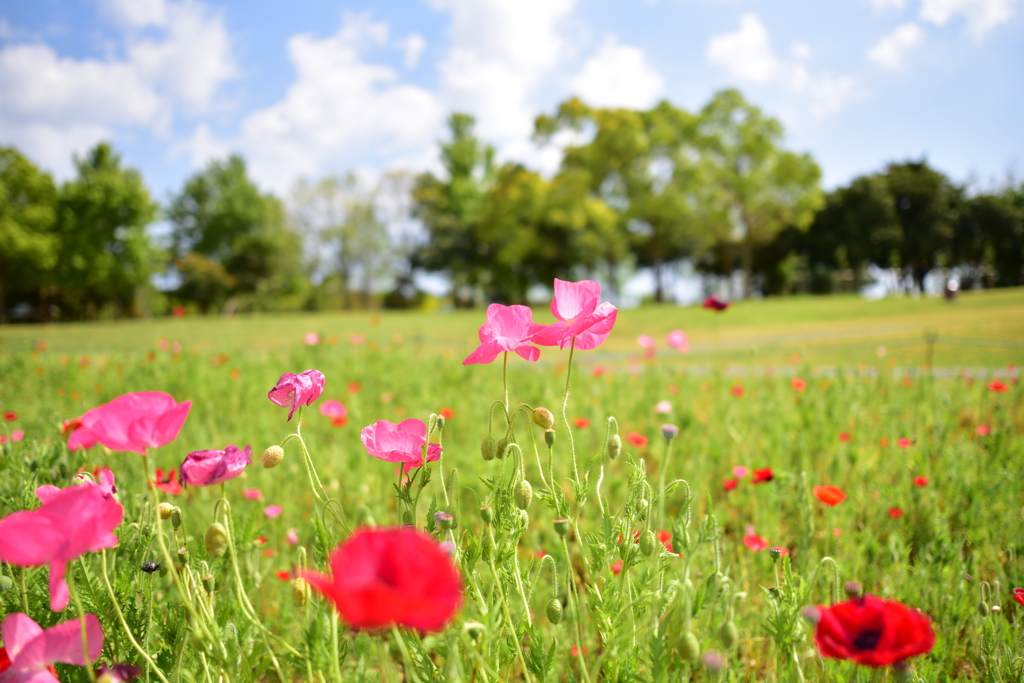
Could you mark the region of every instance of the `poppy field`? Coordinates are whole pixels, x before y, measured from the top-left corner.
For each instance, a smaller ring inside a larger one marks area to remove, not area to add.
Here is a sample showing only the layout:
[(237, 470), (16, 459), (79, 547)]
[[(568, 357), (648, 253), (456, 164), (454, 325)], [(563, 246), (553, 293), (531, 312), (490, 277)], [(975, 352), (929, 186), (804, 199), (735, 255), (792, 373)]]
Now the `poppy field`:
[[(61, 328), (37, 328), (31, 338), (0, 332), (0, 683), (54, 681), (475, 681), (1019, 681), (1024, 675), (1024, 440), (1024, 395), (1014, 346), (949, 348), (871, 339), (829, 355), (786, 338), (767, 351), (741, 347), (732, 326), (752, 309), (719, 301), (665, 313), (615, 311), (592, 282), (556, 282), (552, 309), (496, 306), (451, 321), (439, 316), (252, 320), (247, 335), (231, 337), (227, 323), (178, 320), (154, 328), (116, 323), (62, 336)], [(988, 299), (941, 311), (940, 335), (980, 329), (978, 336), (1015, 338), (1021, 295), (1016, 292), (993, 317)], [(896, 303), (892, 319), (910, 319), (929, 303)], [(764, 314), (779, 325), (798, 308), (788, 303)]]

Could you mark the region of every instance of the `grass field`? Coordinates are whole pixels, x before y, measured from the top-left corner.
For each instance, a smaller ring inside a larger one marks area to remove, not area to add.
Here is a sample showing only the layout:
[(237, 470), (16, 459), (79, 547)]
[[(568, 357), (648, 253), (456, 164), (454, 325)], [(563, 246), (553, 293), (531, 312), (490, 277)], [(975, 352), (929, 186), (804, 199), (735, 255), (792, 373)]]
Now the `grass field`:
[[(560, 416), (570, 353), (545, 347), (536, 365), (511, 356), (507, 376), (510, 405), (548, 406), (556, 415), (551, 471), (542, 432), (521, 413), (511, 436), (524, 456), (484, 462), (479, 449), (485, 434), (507, 435), (500, 409), (487, 413), (503, 396), (502, 363), (463, 367), (484, 312), (286, 315), (0, 327), (0, 410), (18, 413), (0, 429), (25, 430), (25, 440), (6, 444), (0, 466), (0, 515), (37, 505), (31, 492), (40, 484), (66, 486), (78, 468), (113, 468), (125, 513), (118, 549), (107, 552), (115, 597), (125, 611), (127, 626), (171, 680), (645, 680), (872, 681), (898, 672), (820, 659), (800, 610), (807, 604), (829, 604), (847, 580), (920, 609), (932, 618), (937, 644), (909, 665), (920, 680), (1020, 681), (1024, 643), (1024, 606), (1014, 603), (1011, 588), (1024, 585), (1024, 441), (1024, 393), (1015, 368), (1024, 362), (1024, 289), (965, 294), (954, 304), (932, 299), (798, 298), (738, 303), (724, 314), (662, 305), (622, 312), (606, 345), (574, 355), (567, 413), (575, 439)], [(202, 536), (214, 518), (220, 487), (192, 488), (169, 500), (180, 507), (194, 572), (202, 560), (220, 587), (209, 599), (194, 585), (191, 599), (210, 601), (209, 631), (237, 645), (227, 654), (197, 635), (171, 578), (134, 570), (145, 559), (162, 559), (141, 456), (126, 453), (68, 452), (59, 436), (60, 423), (129, 391), (165, 391), (194, 405), (177, 440), (149, 454), (149, 467), (176, 468), (190, 451), (253, 444), (254, 458), (295, 429), (266, 395), (281, 374), (311, 368), (326, 374), (325, 393), (302, 415), (302, 432), (327, 493), (341, 504), (347, 523), (398, 524), (402, 518), (394, 466), (366, 455), (358, 430), (378, 420), (423, 419), (448, 408), (443, 454), (415, 507), (415, 525), (433, 529), (433, 510), (446, 508), (441, 478), (459, 472), (451, 489), (460, 567), (467, 583), (467, 603), (442, 635), (332, 633), (330, 610), (319, 597), (294, 606), (291, 585), (275, 577), (305, 557), (318, 567), (345, 532), (316, 499), (294, 441), (275, 470), (253, 465), (227, 486), (240, 566), (205, 555)], [(103, 659), (143, 663), (114, 614), (96, 553), (71, 566), (87, 609), (98, 614), (108, 641)], [(43, 626), (74, 617), (48, 610), (46, 569), (28, 569), (24, 587), (0, 594), (5, 614), (24, 608)], [(648, 558), (617, 538), (647, 528), (673, 532), (682, 557), (656, 552)], [(556, 626), (543, 617), (555, 590), (545, 552), (555, 559), (566, 617)], [(722, 670), (688, 659), (687, 632), (726, 659)], [(495, 507), (493, 564), (480, 558), (487, 530), (476, 510), (486, 501)], [(523, 471), (535, 493), (524, 527), (512, 499)], [(749, 475), (725, 491), (736, 467), (773, 469), (772, 481), (754, 485)], [(824, 506), (810, 491), (818, 485), (839, 485), (848, 497), (835, 507)], [(347, 406), (347, 426), (335, 426), (316, 409), (329, 398)], [(615, 416), (625, 446), (614, 461), (605, 448), (608, 417)], [(666, 332), (686, 330), (693, 352), (684, 355), (664, 345)], [(659, 344), (655, 358), (645, 360), (635, 339), (649, 333)], [(551, 521), (563, 515), (575, 521), (564, 546)], [(88, 680), (82, 668), (58, 665), (62, 681)], [(680, 426), (668, 457), (659, 425)], [(791, 552), (775, 562), (753, 537)], [(486, 633), (476, 642), (463, 628), (469, 620), (482, 622)], [(736, 643), (719, 637), (726, 621), (736, 624)], [(242, 498), (245, 488), (260, 488), (262, 502)], [(279, 518), (263, 516), (270, 503), (284, 508)], [(1005, 393), (988, 388), (995, 376), (1007, 384)], [(302, 343), (309, 331), (321, 335), (318, 346)], [(534, 318), (549, 323), (551, 314), (537, 307)], [(23, 569), (5, 566), (4, 572), (21, 580)], [(259, 615), (246, 613), (243, 590)], [(285, 541), (293, 527), (301, 543)]]

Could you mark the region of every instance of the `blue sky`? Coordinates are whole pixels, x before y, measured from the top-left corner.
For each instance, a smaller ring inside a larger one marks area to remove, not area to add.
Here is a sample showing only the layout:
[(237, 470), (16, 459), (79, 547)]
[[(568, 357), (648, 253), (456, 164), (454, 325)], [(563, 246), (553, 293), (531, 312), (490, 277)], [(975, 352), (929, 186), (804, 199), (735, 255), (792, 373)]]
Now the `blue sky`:
[(558, 162), (557, 148), (538, 149), (529, 140), (533, 117), (573, 94), (599, 105), (645, 107), (664, 97), (688, 109), (699, 109), (717, 89), (733, 86), (786, 125), (788, 147), (812, 153), (822, 167), (826, 185), (831, 188), (892, 161), (923, 156), (957, 180), (985, 190), (1024, 172), (1024, 77), (1024, 0), (403, 0), (391, 2), (224, 2), (215, 0), (40, 0), (26, 4), (0, 0), (0, 144), (13, 144), (60, 178), (71, 173), (71, 152), (82, 152), (101, 138), (111, 140), (129, 164), (140, 169), (157, 198), (164, 199), (208, 160), (236, 151), (245, 155), (259, 184), (285, 196), (297, 179), (355, 170), (371, 177), (394, 167), (417, 170), (434, 166), (445, 117), (455, 109), (477, 115), (480, 133), (497, 147), (501, 156), (550, 172)]

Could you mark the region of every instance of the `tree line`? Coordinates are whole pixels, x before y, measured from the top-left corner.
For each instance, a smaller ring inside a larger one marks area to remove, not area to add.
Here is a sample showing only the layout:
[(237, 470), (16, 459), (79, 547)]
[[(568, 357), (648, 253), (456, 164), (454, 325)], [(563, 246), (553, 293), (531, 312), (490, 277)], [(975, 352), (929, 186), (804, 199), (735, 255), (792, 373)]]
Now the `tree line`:
[(519, 163), (496, 164), (494, 148), (475, 136), (472, 116), (453, 114), (440, 149), (442, 173), (390, 173), (371, 185), (353, 175), (300, 181), (286, 201), (258, 189), (240, 156), (209, 162), (159, 207), (141, 179), (106, 142), (74, 160), (74, 177), (60, 184), (13, 148), (0, 148), (0, 319), (61, 320), (161, 314), (180, 304), (200, 312), (416, 306), (424, 300), (413, 279), (417, 270), (442, 274), (450, 284), (454, 306), (526, 301), (532, 287), (560, 278), (597, 277), (615, 291), (636, 268), (652, 269), (656, 301), (668, 298), (667, 273), (685, 258), (705, 274), (727, 276), (740, 271), (746, 295), (830, 291), (867, 282), (869, 265), (900, 269), (919, 283), (932, 268), (958, 266), (966, 285), (1009, 286), (1024, 285), (1024, 184), (1010, 184), (999, 192), (971, 193), (922, 160), (894, 163), (827, 193), (820, 188), (820, 169), (812, 157), (785, 149), (783, 126), (733, 90), (724, 90), (696, 113), (662, 102), (648, 110), (594, 108), (573, 97), (535, 120), (535, 140), (560, 150), (561, 164), (550, 178)]

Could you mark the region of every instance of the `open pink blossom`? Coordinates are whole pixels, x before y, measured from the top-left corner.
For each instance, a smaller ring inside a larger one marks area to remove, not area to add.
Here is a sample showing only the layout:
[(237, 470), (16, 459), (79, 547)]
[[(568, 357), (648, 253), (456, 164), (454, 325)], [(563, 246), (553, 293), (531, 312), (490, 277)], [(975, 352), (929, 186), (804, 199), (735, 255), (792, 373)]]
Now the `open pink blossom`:
[(169, 394), (163, 392), (147, 391), (126, 394), (87, 412), (80, 418), (82, 426), (101, 444), (114, 451), (126, 451), (146, 455), (147, 449), (164, 446), (176, 438), (189, 414), (191, 401), (179, 403)]
[(324, 401), (320, 406), (318, 411), (323, 415), (334, 420), (339, 419), (343, 419), (347, 417), (347, 408), (339, 401), (332, 399)]
[(655, 413), (660, 414), (670, 414), (672, 411), (672, 406), (670, 402), (665, 400), (658, 402), (655, 406)]
[(311, 405), (322, 393), (325, 383), (325, 377), (319, 370), (310, 369), (298, 374), (286, 373), (281, 376), (276, 384), (268, 393), (268, 397), (275, 405), (291, 408), (287, 420), (291, 420), (297, 407)]
[(672, 330), (667, 336), (666, 339), (668, 345), (683, 353), (690, 353), (690, 344), (687, 335), (681, 330)]
[(27, 567), (50, 565), (49, 581), (51, 610), (59, 611), (65, 608), (69, 599), (69, 589), (64, 579), (67, 563), (87, 553), (117, 546), (118, 539), (112, 532), (120, 523), (123, 517), (123, 508), (114, 497), (115, 490), (113, 473), (105, 469), (101, 474), (101, 483), (88, 482), (62, 489), (52, 486), (40, 486), (36, 492), (43, 504), (39, 508), (14, 513), (0, 520), (0, 561)]
[(732, 468), (732, 472), (735, 477), (739, 479), (745, 478), (748, 474), (748, 468), (741, 465), (737, 465)]
[(297, 545), (300, 541), (297, 528), (289, 528), (286, 534), (286, 540), (289, 545)]
[(251, 464), (252, 445), (247, 445), (243, 451), (236, 446), (229, 444), (222, 450), (206, 450), (189, 453), (179, 469), (181, 484), (196, 486), (208, 486), (225, 482), (234, 479), (240, 475), (247, 465)]
[(608, 337), (616, 321), (617, 308), (608, 302), (599, 303), (600, 295), (600, 285), (596, 281), (588, 280), (570, 282), (554, 279), (554, 296), (551, 303), (551, 312), (559, 321), (540, 330), (533, 336), (533, 342), (545, 346), (558, 346), (564, 348), (570, 345), (575, 337), (575, 349), (590, 350), (600, 346)]
[(422, 447), (427, 446), (427, 462), (439, 460), (441, 453), (441, 445), (432, 443), (427, 444), (425, 423), (417, 419), (408, 419), (396, 424), (383, 420), (363, 428), (360, 437), (366, 451), (374, 457), (390, 462), (404, 464), (404, 473), (423, 465)]
[(82, 620), (75, 618), (44, 630), (24, 612), (8, 615), (0, 628), (3, 637), (4, 647), (9, 664), (0, 675), (0, 681), (7, 683), (60, 683), (50, 664), (57, 663), (85, 666), (99, 658), (102, 652), (103, 640), (102, 628), (95, 614), (85, 614), (85, 638), (89, 653), (84, 652), (83, 643)]
[(540, 349), (529, 344), (533, 335), (545, 326), (532, 322), (532, 312), (529, 307), (520, 305), (506, 306), (499, 304), (491, 304), (486, 311), (486, 322), (479, 330), (480, 346), (463, 361), (463, 365), (493, 362), (501, 352), (513, 351), (528, 361), (534, 362), (539, 359)]
[(263, 499), (263, 495), (260, 489), (256, 488), (249, 488), (243, 490), (243, 496), (246, 500), (253, 501), (258, 501)]
[(747, 534), (743, 537), (742, 541), (751, 551), (756, 552), (769, 548), (769, 543), (761, 536), (756, 534), (754, 525), (747, 526)]
[(264, 508), (264, 513), (267, 518), (275, 518), (281, 515), (284, 509), (279, 505), (269, 505)]
[(650, 359), (654, 357), (656, 349), (656, 341), (649, 335), (643, 334), (638, 336), (637, 341), (640, 346), (644, 349), (644, 354), (645, 358)]

